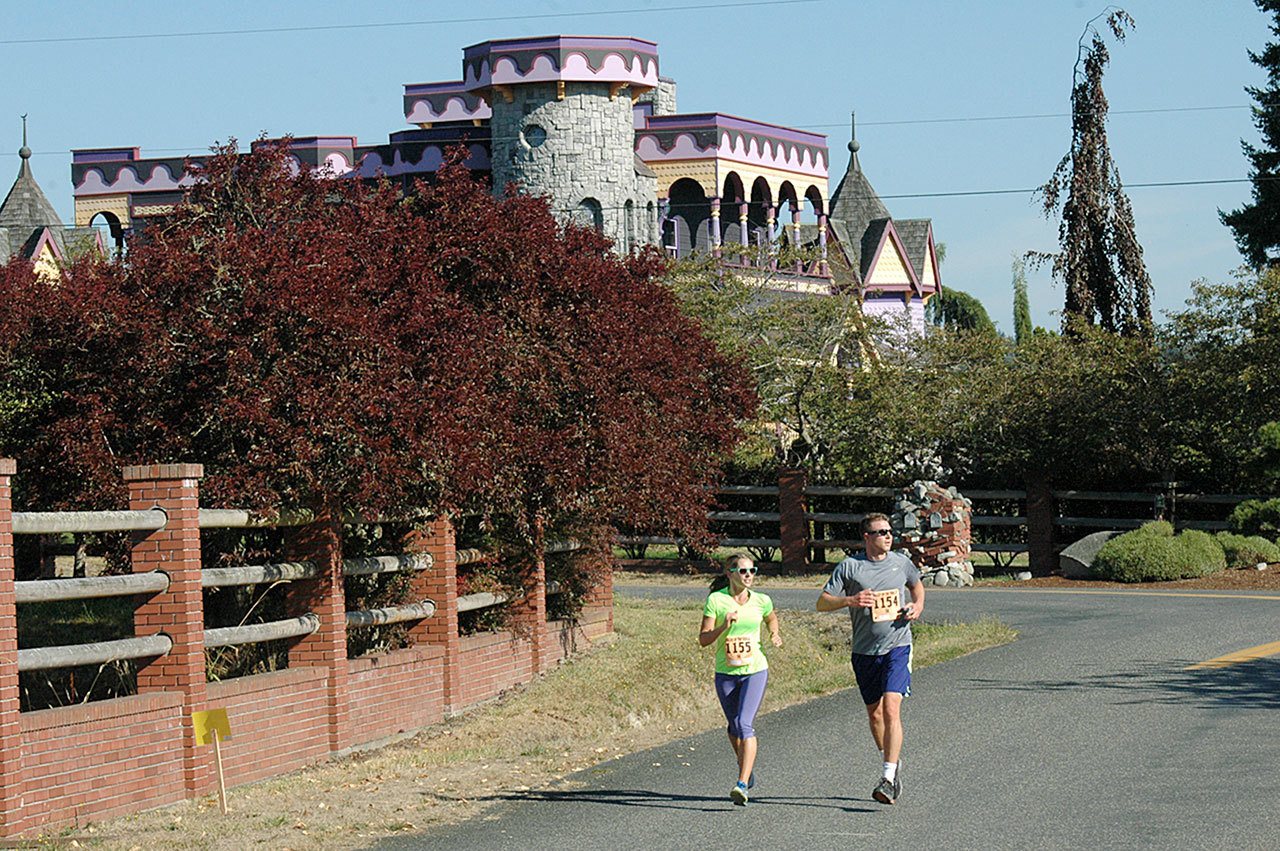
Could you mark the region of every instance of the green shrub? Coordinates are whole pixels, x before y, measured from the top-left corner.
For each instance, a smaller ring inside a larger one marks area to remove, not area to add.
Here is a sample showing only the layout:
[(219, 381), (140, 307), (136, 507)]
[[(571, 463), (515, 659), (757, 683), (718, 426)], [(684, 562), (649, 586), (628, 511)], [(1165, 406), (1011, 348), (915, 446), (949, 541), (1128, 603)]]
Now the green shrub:
[(1239, 535), (1221, 531), (1216, 537), (1225, 554), (1228, 567), (1234, 569), (1250, 568), (1261, 562), (1273, 563), (1280, 562), (1280, 546), (1259, 535), (1249, 536)]
[(1275, 541), (1280, 535), (1280, 497), (1268, 500), (1248, 500), (1236, 506), (1229, 518), (1230, 530), (1238, 535), (1251, 536), (1261, 536)]
[(1112, 539), (1102, 547), (1093, 565), (1093, 574), (1099, 578), (1125, 582), (1163, 581), (1208, 575), (1226, 569), (1226, 560), (1223, 549), (1213, 537), (1205, 532), (1189, 530), (1175, 536), (1169, 522), (1157, 521)]

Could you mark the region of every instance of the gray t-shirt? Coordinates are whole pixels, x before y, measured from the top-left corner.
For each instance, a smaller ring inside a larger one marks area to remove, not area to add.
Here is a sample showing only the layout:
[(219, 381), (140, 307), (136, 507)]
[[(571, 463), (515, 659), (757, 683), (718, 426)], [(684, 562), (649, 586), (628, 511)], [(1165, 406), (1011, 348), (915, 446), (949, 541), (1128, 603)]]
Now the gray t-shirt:
[[(823, 590), (827, 593), (839, 597), (855, 595), (862, 590), (883, 591), (898, 588), (902, 607), (913, 601), (907, 586), (920, 582), (920, 573), (910, 559), (898, 552), (890, 551), (881, 561), (872, 561), (862, 554), (846, 558), (837, 565)], [(868, 655), (883, 655), (896, 647), (910, 645), (912, 641), (910, 622), (903, 619), (888, 621), (874, 621), (870, 608), (850, 608), (852, 627), (852, 653)]]

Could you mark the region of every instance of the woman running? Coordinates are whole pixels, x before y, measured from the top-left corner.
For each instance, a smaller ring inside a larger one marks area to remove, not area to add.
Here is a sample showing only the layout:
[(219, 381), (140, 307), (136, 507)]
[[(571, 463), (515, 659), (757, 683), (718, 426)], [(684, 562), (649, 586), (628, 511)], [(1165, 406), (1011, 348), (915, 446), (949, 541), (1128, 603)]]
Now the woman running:
[(728, 736), (738, 762), (738, 779), (729, 796), (735, 805), (746, 806), (748, 799), (748, 790), (754, 786), (753, 768), (757, 751), (757, 743), (753, 723), (765, 691), (768, 675), (768, 662), (760, 645), (761, 623), (767, 624), (773, 646), (782, 647), (778, 620), (771, 600), (767, 595), (751, 590), (758, 569), (747, 555), (737, 554), (728, 559), (724, 574), (713, 580), (704, 608), (699, 637), (701, 647), (716, 644), (715, 689), (728, 722)]

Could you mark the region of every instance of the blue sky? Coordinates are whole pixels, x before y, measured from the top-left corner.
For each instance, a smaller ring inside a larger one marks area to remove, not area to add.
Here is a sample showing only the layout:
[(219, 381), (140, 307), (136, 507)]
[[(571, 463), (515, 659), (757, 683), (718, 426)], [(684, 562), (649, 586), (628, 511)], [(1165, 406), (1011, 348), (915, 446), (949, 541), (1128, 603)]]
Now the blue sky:
[[(1055, 250), (1057, 224), (1044, 220), (1027, 194), (946, 196), (955, 193), (1032, 188), (1044, 182), (1068, 147), (1071, 73), (1082, 28), (1105, 4), (1080, 0), (898, 0), (894, 2), (705, 0), (544, 0), (447, 2), (360, 2), (80, 3), (5, 3), (0, 15), (0, 192), (17, 172), (21, 114), (28, 113), (35, 175), (66, 221), (71, 221), (70, 148), (139, 146), (145, 155), (168, 156), (199, 152), (230, 136), (343, 134), (374, 144), (402, 126), (401, 84), (459, 78), (462, 46), (489, 39), (552, 33), (627, 35), (658, 41), (663, 75), (676, 78), (681, 112), (719, 111), (829, 134), (833, 188), (846, 167), (850, 110), (857, 110), (861, 164), (895, 217), (932, 217), (936, 239), (947, 244), (943, 283), (979, 296), (1002, 329), (1011, 330), (1010, 258), (1028, 250)], [(1246, 53), (1269, 40), (1268, 19), (1248, 0), (1137, 0), (1121, 4), (1138, 22), (1125, 44), (1114, 45), (1105, 87), (1112, 107), (1109, 140), (1125, 184), (1239, 179), (1248, 173), (1239, 140), (1256, 140), (1244, 87), (1265, 81)], [(1181, 308), (1195, 279), (1225, 280), (1241, 259), (1216, 214), (1248, 199), (1247, 183), (1129, 189), (1159, 311)], [(1056, 328), (1063, 294), (1044, 271), (1030, 277), (1035, 322)], [(359, 28), (122, 39), (111, 36), (345, 25)]]

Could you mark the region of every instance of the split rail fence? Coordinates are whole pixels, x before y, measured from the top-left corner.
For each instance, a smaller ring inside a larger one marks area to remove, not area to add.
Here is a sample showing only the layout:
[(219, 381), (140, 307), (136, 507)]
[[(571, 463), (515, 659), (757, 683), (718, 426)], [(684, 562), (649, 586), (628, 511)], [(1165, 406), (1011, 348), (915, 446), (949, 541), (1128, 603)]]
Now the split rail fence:
[[(1057, 553), (1080, 537), (1101, 530), (1130, 530), (1154, 519), (1168, 519), (1179, 529), (1226, 530), (1229, 525), (1225, 517), (1236, 504), (1249, 499), (1268, 499), (1265, 495), (1184, 493), (1169, 485), (1153, 492), (1117, 492), (1049, 489), (978, 489), (961, 491), (972, 502), (973, 550), (989, 554), (997, 567), (1007, 567), (1018, 554), (1028, 554), (1031, 572), (1045, 575), (1057, 568)], [(825, 563), (827, 550), (859, 551), (863, 545), (856, 526), (870, 511), (890, 513), (901, 488), (808, 484), (804, 470), (783, 470), (776, 485), (727, 485), (717, 490), (721, 505), (750, 504), (745, 510), (721, 509), (708, 513), (722, 546), (781, 552), (783, 567), (799, 571), (814, 563)], [(680, 541), (667, 537), (632, 536), (621, 539), (624, 544), (676, 544)]]
[[(458, 595), (458, 566), (490, 558), (482, 552), (457, 549), (451, 521), (436, 517), (414, 534), (406, 553), (344, 560), (341, 518), (296, 516), (264, 524), (245, 511), (199, 508), (199, 464), (155, 465), (125, 468), (130, 508), (122, 511), (13, 513), (10, 484), (17, 471), (14, 461), (0, 458), (0, 835), (22, 836), (207, 794), (215, 788), (211, 748), (197, 748), (191, 731), (191, 712), (224, 706), (232, 719), (233, 736), (222, 746), (228, 784), (273, 777), (346, 750), (438, 722), (449, 714), (488, 699), (552, 666), (579, 645), (612, 631), (612, 587), (607, 578), (588, 593), (582, 613), (573, 620), (547, 620), (547, 597), (559, 592), (540, 559), (522, 574), (522, 592), (512, 597), (488, 593)], [(13, 535), (124, 531), (131, 533), (131, 575), (15, 582)], [(52, 647), (18, 648), (17, 607), (28, 603), (124, 596), (135, 601), (133, 637)], [(59, 708), (20, 711), (19, 672), (111, 663), (134, 659), (138, 694)], [(289, 526), (293, 561), (225, 568), (202, 568), (201, 529)], [(289, 618), (265, 623), (205, 629), (204, 589), (283, 582)], [(287, 669), (208, 683), (205, 649), (284, 639), (289, 644)], [(392, 572), (407, 573), (414, 603), (370, 610), (347, 610), (343, 577)], [(380, 654), (347, 658), (347, 628), (392, 623), (407, 625), (409, 647)], [(499, 605), (509, 606), (511, 629), (460, 635), (458, 614)], [(549, 544), (548, 552), (575, 549), (576, 543)]]

